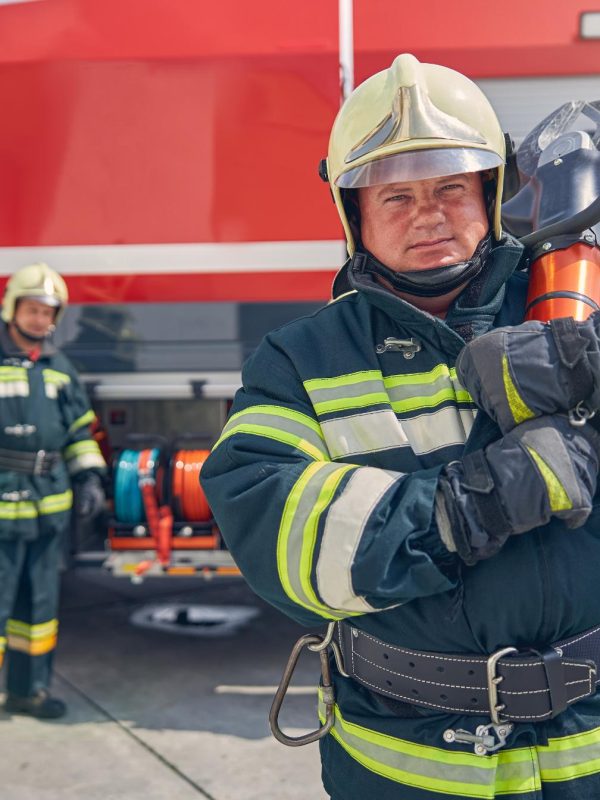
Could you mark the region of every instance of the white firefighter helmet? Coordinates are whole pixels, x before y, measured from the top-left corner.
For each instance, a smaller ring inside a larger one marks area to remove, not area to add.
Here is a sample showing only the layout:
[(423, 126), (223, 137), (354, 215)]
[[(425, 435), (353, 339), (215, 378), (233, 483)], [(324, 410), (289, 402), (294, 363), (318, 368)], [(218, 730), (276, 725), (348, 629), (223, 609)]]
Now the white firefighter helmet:
[(14, 316), (17, 301), (24, 298), (30, 298), (56, 308), (56, 322), (60, 318), (68, 301), (68, 290), (65, 282), (59, 274), (44, 263), (40, 262), (25, 266), (19, 269), (11, 276), (7, 282), (3, 299), (1, 317), (4, 322), (10, 323)]
[(501, 236), (500, 214), (506, 152), (505, 137), (493, 108), (483, 93), (471, 80), (449, 68), (420, 62), (412, 54), (402, 54), (395, 59), (390, 68), (373, 75), (355, 89), (339, 111), (332, 128), (327, 159), (327, 176), (346, 235), (349, 254), (354, 253), (356, 233), (348, 214), (348, 190), (378, 184), (425, 179), (463, 173), (489, 170), (496, 183), (490, 221), (496, 240)]

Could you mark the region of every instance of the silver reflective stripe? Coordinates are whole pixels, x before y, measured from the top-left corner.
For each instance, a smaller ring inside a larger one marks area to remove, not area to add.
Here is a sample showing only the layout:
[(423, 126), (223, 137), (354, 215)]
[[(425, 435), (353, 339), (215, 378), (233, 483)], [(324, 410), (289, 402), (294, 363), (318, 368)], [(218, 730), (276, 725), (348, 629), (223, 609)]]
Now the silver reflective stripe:
[(101, 454), (90, 452), (75, 457), (67, 462), (68, 471), (71, 476), (83, 470), (95, 468), (103, 469), (106, 465), (105, 461)]
[(377, 370), (360, 371), (330, 378), (310, 379), (303, 383), (313, 405), (316, 414), (320, 416), (346, 410), (366, 408), (376, 405), (391, 405), (396, 413), (406, 413), (434, 408), (448, 402), (461, 403), (472, 403), (472, 399), (467, 391), (458, 382), (455, 370), (443, 362), (426, 372), (384, 376)]
[(253, 406), (232, 416), (223, 429), (222, 435), (229, 432), (243, 421), (244, 425), (255, 425), (267, 428), (274, 427), (282, 431), (286, 431), (308, 442), (326, 455), (323, 438), (320, 434), (318, 424), (309, 417), (298, 412), (294, 412), (286, 408)]
[(379, 379), (371, 379), (352, 382), (326, 388), (310, 388), (310, 381), (305, 382), (305, 386), (314, 405), (325, 403), (329, 401), (336, 401), (350, 398), (354, 398), (385, 391), (381, 375)]
[(431, 413), (425, 413), (409, 419), (402, 419), (401, 425), (414, 452), (418, 455), (423, 455), (448, 446), (464, 444), (473, 423), (473, 412), (469, 409), (459, 409), (454, 406), (449, 406)]
[(380, 610), (373, 607), (354, 592), (352, 585), (352, 567), (363, 533), (372, 513), (384, 495), (401, 477), (400, 473), (390, 473), (370, 467), (362, 467), (354, 472), (340, 496), (332, 503), (328, 512), (316, 570), (318, 592), (325, 604), (333, 608), (359, 612), (370, 612)]
[(339, 458), (351, 455), (367, 453), (408, 446), (409, 442), (407, 436), (393, 411), (389, 410), (377, 410), (341, 418), (326, 420), (321, 423), (321, 428), (323, 432), (332, 458)]
[(349, 465), (342, 466), (329, 462), (315, 462), (305, 469), (288, 496), (282, 516), (278, 539), (277, 552), (278, 570), (284, 591), (295, 602), (321, 616), (331, 619), (343, 618), (344, 614), (329, 608), (318, 598), (312, 585), (313, 554), (317, 543), (319, 521), (322, 514), (327, 513), (340, 481), (347, 472), (356, 468)]
[(449, 406), (438, 411), (424, 413), (412, 418), (399, 421), (392, 410), (367, 411), (356, 415), (323, 421), (321, 425), (332, 459), (387, 450), (399, 447), (409, 447), (418, 455), (423, 455), (448, 446), (464, 444), (472, 427), (476, 411)]
[(51, 399), (56, 399), (58, 395), (58, 391), (62, 390), (67, 384), (71, 383), (71, 379), (69, 375), (52, 369), (47, 368), (43, 370), (43, 376), (46, 396)]
[[(330, 732), (348, 754), (366, 768), (402, 786), (409, 786), (437, 796), (489, 800), (506, 794), (515, 795), (537, 793), (541, 788), (540, 774), (537, 768), (535, 751), (525, 747), (501, 751), (485, 758), (468, 752), (447, 749), (442, 745), (436, 746), (419, 744), (373, 730), (345, 720), (336, 704), (334, 726)], [(322, 693), (319, 691), (319, 716), (323, 722), (325, 717)]]
[(29, 396), (29, 388), (28, 377), (26, 369), (21, 367), (4, 366), (0, 366), (0, 398), (22, 396), (24, 397)]
[(385, 377), (384, 381), (393, 409), (398, 412), (407, 412), (433, 407), (447, 401), (462, 402), (471, 402), (471, 397), (458, 381), (454, 367), (450, 368), (445, 364), (440, 364), (428, 372)]

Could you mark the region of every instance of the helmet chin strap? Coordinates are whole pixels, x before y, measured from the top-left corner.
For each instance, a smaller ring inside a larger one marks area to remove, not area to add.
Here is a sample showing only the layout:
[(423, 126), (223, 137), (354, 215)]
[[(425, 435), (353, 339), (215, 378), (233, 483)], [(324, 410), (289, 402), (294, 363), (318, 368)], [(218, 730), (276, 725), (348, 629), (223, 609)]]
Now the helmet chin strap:
[(441, 297), (473, 279), (482, 270), (491, 250), (491, 233), (488, 233), (479, 243), (471, 259), (430, 269), (404, 271), (400, 272), (392, 270), (386, 266), (367, 250), (362, 248), (356, 251), (351, 261), (350, 269), (362, 272), (369, 272), (385, 279), (392, 287), (396, 291), (415, 296), (424, 297)]
[(55, 325), (51, 324), (45, 334), (41, 336), (34, 335), (27, 332), (22, 328), (13, 320), (12, 324), (13, 324), (20, 336), (29, 341), (33, 344), (37, 344), (41, 343), (51, 336), (55, 329)]

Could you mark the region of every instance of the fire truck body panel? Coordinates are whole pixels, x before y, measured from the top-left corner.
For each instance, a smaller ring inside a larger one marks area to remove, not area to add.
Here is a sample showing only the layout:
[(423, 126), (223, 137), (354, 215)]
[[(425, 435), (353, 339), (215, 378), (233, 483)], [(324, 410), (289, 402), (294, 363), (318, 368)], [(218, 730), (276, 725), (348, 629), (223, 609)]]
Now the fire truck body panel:
[[(219, 4), (185, 0), (38, 0), (0, 6), (0, 168), (3, 176), (0, 209), (0, 281), (19, 265), (44, 259), (67, 277), (72, 301), (57, 339), (84, 374), (97, 403), (120, 397), (124, 401), (230, 397), (237, 386), (242, 362), (266, 331), (327, 301), (332, 276), (345, 257), (340, 228), (327, 188), (317, 179), (317, 163), (326, 154), (328, 133), (340, 102), (337, 3), (226, 0)], [(354, 0), (354, 59), (356, 83), (385, 66), (402, 50), (465, 72), (480, 83), (495, 105), (503, 124), (517, 141), (547, 113), (569, 98), (600, 98), (600, 40), (581, 38), (582, 0), (568, 0), (550, 14), (541, 0), (509, 0), (499, 7), (435, 3), (409, 10), (393, 0)]]

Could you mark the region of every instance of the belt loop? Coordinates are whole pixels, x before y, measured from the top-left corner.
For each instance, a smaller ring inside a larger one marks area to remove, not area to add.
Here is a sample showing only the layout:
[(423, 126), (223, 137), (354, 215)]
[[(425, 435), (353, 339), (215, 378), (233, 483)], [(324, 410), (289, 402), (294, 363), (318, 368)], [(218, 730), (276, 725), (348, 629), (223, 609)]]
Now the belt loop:
[(568, 705), (562, 658), (562, 654), (555, 649), (550, 647), (539, 651), (532, 648), (532, 652), (536, 653), (541, 659), (545, 672), (550, 695), (551, 718), (555, 717), (567, 708)]

